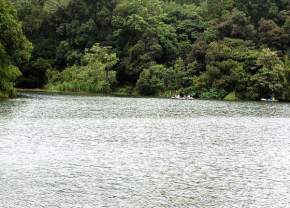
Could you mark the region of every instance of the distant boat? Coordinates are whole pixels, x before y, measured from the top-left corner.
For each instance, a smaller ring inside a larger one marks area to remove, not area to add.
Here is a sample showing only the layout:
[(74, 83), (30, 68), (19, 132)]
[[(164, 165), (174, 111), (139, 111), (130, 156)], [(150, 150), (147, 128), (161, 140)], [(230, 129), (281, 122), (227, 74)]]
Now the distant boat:
[(278, 102), (278, 100), (274, 99), (276, 98), (268, 99), (262, 98), (261, 101), (268, 102)]
[(174, 96), (170, 99), (181, 100), (194, 100), (194, 98), (190, 96), (184, 96), (176, 95)]

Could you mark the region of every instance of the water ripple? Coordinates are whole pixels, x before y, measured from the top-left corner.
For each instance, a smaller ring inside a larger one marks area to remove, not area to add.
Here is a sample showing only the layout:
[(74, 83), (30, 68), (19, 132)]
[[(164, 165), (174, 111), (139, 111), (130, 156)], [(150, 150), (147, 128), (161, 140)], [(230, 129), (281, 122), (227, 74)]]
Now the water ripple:
[(2, 208), (56, 208), (93, 208), (97, 207), (146, 208), (156, 207), (165, 208), (236, 208), (283, 208), (290, 207), (290, 104), (279, 103), (198, 101), (180, 101), (161, 99), (66, 96), (56, 96), (41, 94), (25, 94), (22, 98), (11, 100), (0, 101), (0, 203)]

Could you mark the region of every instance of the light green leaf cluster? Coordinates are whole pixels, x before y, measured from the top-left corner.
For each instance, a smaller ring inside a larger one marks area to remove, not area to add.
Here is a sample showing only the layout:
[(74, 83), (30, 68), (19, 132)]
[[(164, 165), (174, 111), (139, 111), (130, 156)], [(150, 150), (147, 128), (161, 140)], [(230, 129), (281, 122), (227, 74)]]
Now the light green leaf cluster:
[(53, 13), (57, 11), (60, 8), (64, 8), (72, 1), (70, 0), (46, 0), (44, 4), (44, 10), (49, 13)]
[(110, 52), (109, 48), (102, 47), (98, 44), (94, 44), (92, 48), (86, 50), (81, 66), (75, 65), (67, 68), (61, 72), (51, 70), (48, 72), (49, 82), (47, 86), (48, 89), (58, 91), (82, 92), (101, 93), (110, 93), (114, 84), (116, 84), (116, 72), (112, 70), (118, 60), (115, 54)]

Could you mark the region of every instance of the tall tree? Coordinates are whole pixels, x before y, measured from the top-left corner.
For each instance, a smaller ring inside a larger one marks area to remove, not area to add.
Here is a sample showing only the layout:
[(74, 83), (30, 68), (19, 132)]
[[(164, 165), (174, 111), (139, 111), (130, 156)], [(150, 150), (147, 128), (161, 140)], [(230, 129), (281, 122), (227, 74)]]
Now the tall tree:
[(16, 12), (9, 0), (0, 0), (0, 97), (6, 97), (14, 95), (14, 87), (13, 89), (15, 79), (21, 74), (17, 67), (19, 65), (23, 63), (24, 61), (29, 59), (30, 53), (32, 47), (30, 42), (26, 38), (23, 33), (21, 25), (17, 19)]

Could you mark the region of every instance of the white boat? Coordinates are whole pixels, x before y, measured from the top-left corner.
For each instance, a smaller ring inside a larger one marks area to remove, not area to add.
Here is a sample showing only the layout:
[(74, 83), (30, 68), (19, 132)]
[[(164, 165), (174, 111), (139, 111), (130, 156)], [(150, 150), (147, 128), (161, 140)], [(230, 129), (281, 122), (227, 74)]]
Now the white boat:
[(179, 95), (175, 95), (177, 96), (174, 96), (170, 99), (181, 100), (194, 100), (194, 98), (190, 96), (185, 96), (183, 97)]
[(274, 99), (276, 98), (270, 99), (268, 99), (262, 98), (261, 101), (268, 102), (278, 102), (278, 100)]

